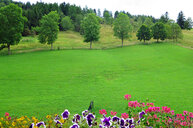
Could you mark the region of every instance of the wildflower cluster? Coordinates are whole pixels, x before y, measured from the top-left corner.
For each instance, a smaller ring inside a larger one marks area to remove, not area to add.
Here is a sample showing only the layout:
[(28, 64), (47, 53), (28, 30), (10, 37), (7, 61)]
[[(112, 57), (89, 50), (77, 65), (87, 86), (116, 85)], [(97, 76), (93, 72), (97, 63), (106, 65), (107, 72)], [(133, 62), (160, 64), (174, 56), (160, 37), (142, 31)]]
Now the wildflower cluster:
[[(135, 101), (131, 101), (131, 95), (126, 94), (124, 97), (127, 101), (128, 102), (127, 107), (127, 109), (125, 113), (119, 113), (120, 117), (118, 115), (117, 117), (117, 112), (113, 111), (108, 112), (104, 109), (99, 110), (99, 115), (100, 113), (101, 117), (97, 119), (95, 115), (89, 111), (87, 110), (83, 111), (82, 114), (76, 114), (72, 116), (70, 116), (70, 112), (66, 109), (62, 114), (47, 115), (45, 119), (41, 120), (39, 120), (35, 117), (28, 118), (27, 116), (23, 116), (19, 118), (10, 116), (9, 113), (5, 113), (5, 116), (0, 118), (0, 128), (87, 128), (91, 127), (96, 128), (131, 128), (146, 127), (148, 128), (153, 127), (160, 128), (171, 127), (178, 128), (189, 127), (193, 127), (193, 114), (192, 112), (184, 111), (183, 114), (177, 114), (170, 108), (166, 106), (160, 107), (154, 105), (154, 103), (146, 103)], [(109, 114), (111, 116), (106, 116)]]

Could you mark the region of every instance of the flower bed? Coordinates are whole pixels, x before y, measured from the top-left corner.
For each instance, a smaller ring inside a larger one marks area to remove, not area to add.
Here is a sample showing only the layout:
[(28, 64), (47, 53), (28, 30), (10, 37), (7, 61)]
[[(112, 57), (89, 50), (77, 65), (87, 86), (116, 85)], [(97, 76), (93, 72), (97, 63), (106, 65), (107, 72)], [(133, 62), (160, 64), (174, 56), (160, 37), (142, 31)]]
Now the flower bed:
[(70, 112), (66, 109), (61, 115), (54, 114), (56, 115), (47, 115), (44, 121), (40, 121), (36, 118), (34, 117), (28, 118), (27, 116), (23, 116), (19, 118), (17, 117), (11, 117), (10, 118), (9, 113), (5, 113), (5, 117), (1, 117), (0, 120), (0, 128), (35, 128), (69, 128), (86, 128), (90, 127), (109, 128), (126, 128), (143, 127), (147, 128), (154, 127), (158, 128), (173, 127), (179, 128), (184, 127), (193, 127), (193, 114), (192, 112), (184, 111), (183, 114), (177, 114), (170, 108), (166, 106), (162, 107), (158, 107), (153, 104), (155, 103), (141, 103), (137, 101), (131, 101), (131, 95), (126, 94), (124, 97), (128, 102), (126, 113), (122, 113), (120, 117), (116, 116), (118, 112), (111, 111), (110, 114), (112, 116), (105, 116), (107, 115), (107, 111), (105, 109), (99, 110), (99, 114), (101, 114), (101, 115), (98, 120), (95, 115), (87, 110), (83, 111), (81, 115), (77, 114), (73, 115), (75, 116), (70, 116)]

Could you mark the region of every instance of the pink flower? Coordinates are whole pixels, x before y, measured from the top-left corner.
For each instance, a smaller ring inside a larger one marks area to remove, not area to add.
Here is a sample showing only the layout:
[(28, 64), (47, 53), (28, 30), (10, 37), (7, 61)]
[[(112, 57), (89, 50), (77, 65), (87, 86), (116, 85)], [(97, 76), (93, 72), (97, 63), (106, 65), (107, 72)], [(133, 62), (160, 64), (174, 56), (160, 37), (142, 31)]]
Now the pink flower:
[(172, 116), (173, 115), (175, 114), (173, 109), (171, 112)]
[(189, 117), (193, 118), (193, 113), (191, 112), (189, 112)]
[(146, 106), (150, 106), (149, 102), (148, 104), (147, 102)]
[(130, 100), (131, 96), (132, 95), (127, 94), (123, 97), (127, 100)]
[(6, 116), (9, 117), (9, 113), (6, 112), (5, 114), (5, 118)]
[(183, 116), (180, 117), (182, 118), (180, 119), (185, 120), (185, 117)]
[(187, 122), (182, 122), (181, 125), (186, 126), (187, 124)]
[(156, 120), (157, 116), (155, 113), (153, 116)]
[(8, 117), (8, 120), (11, 120), (11, 117)]
[(187, 112), (189, 111), (185, 111), (183, 112), (184, 116), (189, 113)]
[(128, 118), (129, 118), (128, 114), (124, 113), (122, 113), (121, 118), (127, 119)]
[(148, 103), (152, 106), (154, 106), (154, 103)]
[(99, 110), (99, 113), (102, 115), (107, 115), (107, 113), (105, 109), (101, 109), (103, 110)]
[(172, 122), (172, 119), (170, 118), (169, 117), (168, 122)]
[(110, 114), (113, 116), (114, 116), (118, 113), (116, 112), (114, 112), (112, 110)]

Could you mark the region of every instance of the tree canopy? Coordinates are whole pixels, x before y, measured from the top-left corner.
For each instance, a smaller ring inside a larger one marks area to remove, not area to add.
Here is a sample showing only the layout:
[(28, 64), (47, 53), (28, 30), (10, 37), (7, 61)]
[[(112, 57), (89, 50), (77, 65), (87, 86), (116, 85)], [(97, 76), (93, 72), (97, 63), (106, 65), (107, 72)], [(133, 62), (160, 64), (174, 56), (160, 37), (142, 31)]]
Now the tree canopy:
[(90, 42), (90, 50), (92, 47), (92, 42), (94, 41), (98, 41), (100, 37), (99, 35), (100, 31), (100, 25), (97, 17), (95, 13), (91, 13), (87, 15), (83, 20), (81, 25), (84, 32), (84, 42)]
[(44, 45), (44, 43), (51, 44), (51, 49), (53, 49), (53, 44), (57, 38), (58, 33), (59, 29), (59, 22), (58, 24), (59, 17), (58, 13), (55, 11), (50, 12), (48, 15), (43, 16), (41, 20), (40, 21), (40, 27), (37, 28), (39, 34), (38, 39), (41, 42), (39, 43), (43, 43)]
[(151, 33), (151, 32), (149, 27), (145, 25), (142, 25), (138, 31), (137, 34), (138, 40), (141, 40), (139, 41), (143, 40), (145, 43), (146, 40), (150, 40), (152, 36)]
[(132, 35), (129, 35), (129, 32), (132, 32), (132, 26), (131, 26), (129, 17), (125, 14), (124, 13), (120, 13), (117, 18), (116, 18), (114, 22), (114, 26), (113, 31), (114, 29), (114, 35), (121, 39), (122, 41), (122, 46), (123, 48), (123, 43), (124, 39), (126, 39), (130, 37)]
[(61, 23), (62, 30), (66, 31), (67, 30), (73, 29), (74, 28), (74, 24), (73, 26), (72, 21), (69, 16), (64, 16), (66, 17), (62, 18)]
[(4, 45), (1, 47), (3, 48), (7, 47), (8, 49), (8, 54), (10, 54), (10, 45), (14, 45), (18, 44), (22, 37), (22, 33), (24, 28), (24, 21), (28, 20), (22, 16), (22, 9), (16, 5), (15, 4), (11, 4), (4, 7), (0, 8), (0, 44)]
[(157, 40), (158, 43), (159, 39), (164, 40), (165, 40), (165, 39), (167, 36), (164, 24), (160, 22), (157, 22), (157, 23), (153, 25), (152, 30), (153, 38)]

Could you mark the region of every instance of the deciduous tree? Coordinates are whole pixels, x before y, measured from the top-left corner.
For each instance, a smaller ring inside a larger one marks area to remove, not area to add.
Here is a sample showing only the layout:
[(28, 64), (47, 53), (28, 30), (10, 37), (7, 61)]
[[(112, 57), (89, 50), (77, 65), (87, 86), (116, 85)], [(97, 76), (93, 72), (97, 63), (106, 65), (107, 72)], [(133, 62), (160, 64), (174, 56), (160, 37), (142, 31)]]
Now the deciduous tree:
[(61, 23), (62, 30), (66, 31), (67, 30), (73, 29), (74, 28), (74, 24), (73, 26), (72, 21), (69, 16), (64, 16), (66, 17), (62, 18)]
[(22, 9), (16, 5), (12, 4), (11, 4), (4, 7), (0, 8), (0, 44), (4, 45), (0, 48), (4, 48), (7, 47), (8, 49), (8, 54), (11, 54), (10, 49), (10, 47), (11, 45), (15, 45), (19, 43), (22, 37), (22, 33), (24, 28), (24, 21), (28, 20), (22, 16)]
[(114, 26), (113, 31), (114, 29), (114, 35), (121, 39), (122, 41), (122, 46), (123, 48), (123, 43), (124, 39), (126, 39), (130, 37), (132, 35), (129, 35), (129, 32), (132, 32), (132, 26), (131, 26), (129, 17), (125, 14), (124, 13), (120, 13), (116, 19), (115, 18)]
[(167, 36), (164, 24), (160, 22), (157, 22), (154, 26), (153, 24), (152, 31), (153, 38), (157, 40), (158, 43), (159, 39), (164, 40), (165, 40), (165, 39)]
[(59, 29), (59, 22), (58, 24), (59, 17), (58, 13), (55, 11), (50, 12), (48, 15), (43, 16), (41, 20), (40, 21), (40, 27), (37, 28), (37, 29), (39, 33), (38, 40), (41, 41), (39, 42), (44, 44), (46, 43), (51, 45), (51, 51), (53, 48), (53, 44), (57, 38), (58, 33)]
[(142, 25), (138, 31), (137, 34), (138, 40), (141, 40), (139, 41), (143, 40), (145, 43), (146, 40), (150, 40), (152, 36), (151, 37), (151, 32), (149, 27), (145, 25)]
[(92, 47), (92, 42), (94, 41), (98, 41), (100, 37), (99, 35), (100, 31), (100, 25), (97, 17), (96, 14), (92, 13), (88, 14), (83, 20), (81, 26), (84, 32), (84, 42), (90, 42), (90, 50)]

